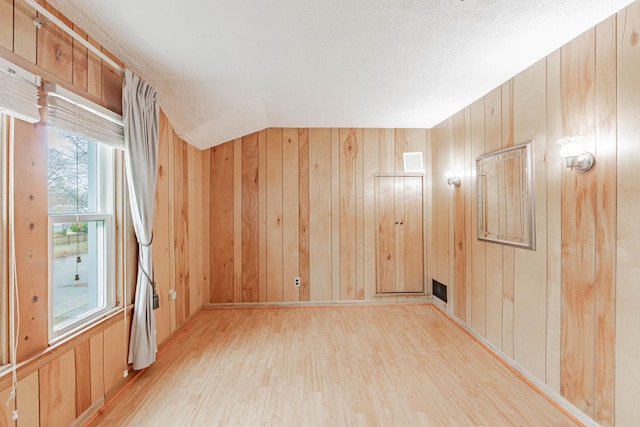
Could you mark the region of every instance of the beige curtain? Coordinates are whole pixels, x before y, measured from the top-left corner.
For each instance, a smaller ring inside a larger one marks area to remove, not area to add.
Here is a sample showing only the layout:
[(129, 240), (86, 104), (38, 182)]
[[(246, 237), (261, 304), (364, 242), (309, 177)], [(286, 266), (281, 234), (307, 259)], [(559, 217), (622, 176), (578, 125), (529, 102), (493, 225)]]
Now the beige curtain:
[(139, 247), (138, 269), (134, 308), (131, 329), (128, 361), (133, 364), (133, 370), (144, 369), (155, 361), (157, 351), (155, 321), (153, 309), (153, 297), (155, 286), (153, 277), (152, 248), (152, 232), (157, 166), (159, 111), (157, 95), (154, 89), (142, 81), (129, 70), (125, 70), (123, 89), (123, 117), (125, 140), (125, 160), (132, 218)]

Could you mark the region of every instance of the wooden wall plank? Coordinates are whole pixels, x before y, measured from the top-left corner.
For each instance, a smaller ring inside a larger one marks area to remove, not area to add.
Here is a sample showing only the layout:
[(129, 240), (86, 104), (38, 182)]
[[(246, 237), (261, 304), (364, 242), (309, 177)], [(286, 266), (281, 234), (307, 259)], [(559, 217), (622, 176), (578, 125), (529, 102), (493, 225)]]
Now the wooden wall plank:
[(211, 243), (212, 250), (211, 277), (211, 302), (218, 303), (226, 303), (233, 302), (233, 285), (234, 281), (233, 270), (233, 240), (234, 236), (233, 221), (233, 164), (234, 151), (232, 142), (212, 147), (211, 152)]
[(433, 278), (449, 287), (449, 292), (452, 293), (453, 289), (449, 274), (449, 208), (449, 187), (446, 182), (446, 175), (449, 167), (448, 148), (448, 123), (444, 122), (434, 127), (434, 180), (433, 184), (434, 192), (434, 219), (433, 223), (435, 240), (435, 263), (433, 271)]
[[(75, 87), (85, 92), (88, 90), (88, 49), (74, 39), (72, 42), (72, 82)], [(87, 34), (74, 24), (73, 29), (78, 35), (87, 40)]]
[[(96, 54), (89, 51), (87, 59), (87, 90), (89, 93), (97, 98), (101, 98), (102, 88), (102, 60)], [(100, 44), (88, 36), (88, 40), (94, 47), (100, 48)]]
[[(176, 253), (175, 240), (175, 219), (176, 215), (175, 208), (176, 204), (175, 189), (176, 185), (175, 174), (174, 137), (175, 133), (172, 127), (168, 126), (166, 131), (168, 159), (167, 163), (168, 167), (166, 172), (168, 184), (168, 204), (167, 208), (168, 214), (168, 229), (167, 244), (169, 248), (169, 289), (175, 289), (177, 281), (177, 273), (175, 253)], [(170, 332), (175, 331), (177, 327), (176, 316), (176, 312), (177, 300), (169, 301), (169, 314)]]
[(598, 158), (598, 166), (595, 170), (596, 190), (596, 240), (595, 331), (595, 389), (594, 416), (596, 421), (602, 425), (614, 425), (615, 350), (615, 315), (616, 299), (615, 295), (616, 273), (616, 207), (617, 203), (616, 182), (616, 112), (616, 52), (616, 21), (614, 16), (596, 26), (596, 49), (595, 54), (596, 68), (595, 97), (596, 147), (594, 155)]
[(187, 289), (188, 291), (188, 297), (185, 301), (185, 309), (188, 317), (202, 306), (198, 302), (200, 295), (200, 283), (197, 271), (198, 245), (197, 235), (199, 234), (198, 225), (199, 212), (197, 210), (197, 199), (199, 195), (197, 181), (197, 150), (194, 146), (185, 143), (186, 153), (187, 175), (187, 203), (185, 207), (187, 210), (187, 224), (188, 238), (187, 242), (188, 254), (187, 261), (185, 264), (188, 269), (187, 275), (188, 279)]
[(104, 380), (104, 393), (107, 394), (113, 390), (123, 379), (123, 373), (127, 366), (126, 360), (125, 329), (124, 318), (103, 331), (103, 340), (104, 349), (109, 349), (103, 353), (103, 362), (104, 372), (103, 376)]
[(158, 167), (154, 205), (153, 243), (154, 279), (156, 283), (156, 290), (160, 299), (160, 308), (155, 311), (156, 323), (156, 341), (161, 344), (171, 333), (171, 322), (170, 305), (168, 299), (169, 291), (172, 285), (170, 267), (171, 262), (169, 244), (169, 210), (170, 206), (169, 201), (169, 180), (172, 180), (172, 175), (169, 169), (169, 144), (168, 135), (171, 129), (166, 116), (161, 110), (159, 121)]
[(282, 204), (283, 198), (283, 161), (282, 156), (283, 134), (282, 129), (267, 129), (267, 174), (266, 178), (267, 196), (267, 302), (278, 302), (283, 301), (283, 210)]
[(396, 178), (392, 176), (379, 176), (376, 180), (377, 187), (376, 191), (376, 221), (373, 228), (377, 231), (377, 292), (385, 293), (396, 291), (396, 286), (397, 276), (396, 267), (399, 263), (396, 248), (397, 239), (396, 234), (399, 228), (395, 210)]
[[(122, 114), (122, 77), (119, 72), (108, 65), (104, 62), (102, 62), (102, 66), (101, 75), (102, 79), (101, 84), (101, 92), (102, 90), (101, 98), (106, 107), (119, 114)], [(102, 48), (103, 53), (109, 55), (109, 53)], [(117, 63), (120, 62), (116, 60)]]
[[(12, 412), (16, 407), (16, 399), (8, 399), (13, 388), (9, 387), (0, 392), (0, 401), (5, 403), (0, 406), (0, 426), (7, 427), (11, 426), (12, 427), (16, 425), (16, 422), (12, 420)], [(1, 8), (0, 12), (2, 12)]]
[(616, 215), (617, 231), (616, 271), (615, 368), (615, 423), (620, 426), (636, 424), (638, 419), (638, 395), (640, 395), (640, 371), (638, 367), (640, 319), (637, 312), (640, 305), (640, 288), (637, 281), (640, 276), (640, 264), (637, 257), (640, 252), (640, 225), (638, 221), (640, 214), (640, 181), (637, 177), (638, 166), (640, 162), (640, 147), (637, 142), (640, 131), (640, 106), (637, 101), (640, 97), (640, 87), (637, 76), (640, 75), (640, 44), (638, 40), (640, 29), (640, 2), (635, 2), (619, 13), (617, 19), (617, 209)]
[(468, 326), (471, 322), (472, 300), (472, 283), (473, 265), (472, 242), (475, 241), (472, 228), (473, 211), (476, 206), (471, 203), (472, 194), (475, 190), (474, 186), (475, 182), (475, 176), (469, 174), (469, 170), (475, 171), (473, 165), (476, 159), (472, 157), (471, 114), (471, 105), (464, 109), (465, 117), (464, 146), (464, 160), (462, 166), (465, 176), (466, 183), (464, 192), (465, 206), (465, 234), (466, 238), (465, 249), (465, 311)]
[[(562, 174), (562, 224), (567, 225), (562, 227), (562, 308), (561, 389), (563, 396), (588, 415), (593, 417), (594, 393), (594, 359), (593, 355), (595, 318), (595, 185), (593, 172), (580, 174), (565, 168)], [(594, 143), (594, 105), (595, 95), (593, 84), (595, 77), (595, 30), (590, 30), (561, 48), (561, 85), (563, 128), (563, 135), (584, 135), (586, 149), (593, 153)]]
[(37, 40), (37, 31), (32, 20), (36, 13), (35, 9), (29, 6), (23, 0), (14, 0), (14, 35), (13, 52), (33, 63), (36, 64)]
[(341, 237), (340, 222), (340, 142), (338, 129), (330, 129), (331, 136), (330, 140), (331, 154), (331, 229), (332, 242), (331, 247), (331, 300), (339, 300), (341, 295), (341, 288), (343, 284), (341, 282), (340, 241)]
[(364, 188), (363, 199), (364, 197), (364, 217), (363, 221), (364, 233), (363, 239), (364, 251), (364, 300), (371, 300), (376, 292), (376, 242), (377, 230), (375, 226), (375, 173), (378, 171), (379, 129), (364, 129), (363, 136), (363, 146), (362, 148), (364, 160), (363, 172)]
[(310, 266), (310, 301), (331, 301), (332, 278), (331, 274), (332, 260), (332, 196), (328, 188), (332, 174), (331, 162), (332, 158), (331, 131), (325, 128), (311, 128), (309, 132), (309, 240)]
[[(510, 357), (514, 357), (514, 281), (515, 259), (515, 248), (504, 245), (503, 250), (502, 275), (503, 287), (502, 291), (503, 295), (503, 308), (502, 310), (503, 318), (502, 337), (503, 335), (502, 351)], [(502, 85), (502, 100), (501, 113), (502, 125), (501, 129), (502, 133), (501, 140), (502, 148), (506, 148), (514, 145), (514, 120), (513, 79), (511, 79)], [(505, 215), (504, 217), (508, 226), (513, 222), (511, 216), (507, 217), (506, 208), (511, 212), (515, 203), (513, 203), (515, 196), (509, 189), (513, 188), (513, 183), (507, 183), (506, 188), (507, 189), (504, 202)]]
[[(49, 22), (45, 22), (37, 32), (37, 65), (57, 76), (65, 82), (72, 83), (73, 77), (73, 49), (71, 36), (67, 34), (54, 24)], [(69, 26), (73, 25), (58, 12), (45, 4), (45, 5), (53, 15), (65, 22)]]
[[(502, 345), (503, 313), (503, 249), (502, 245), (487, 242), (485, 250), (485, 269), (486, 337), (492, 344), (501, 349)], [(485, 112), (484, 154), (501, 148), (502, 122), (502, 102), (501, 87), (498, 87), (485, 96), (484, 112)]]
[(432, 284), (431, 279), (434, 273), (435, 245), (435, 236), (433, 232), (434, 218), (434, 177), (433, 145), (433, 136), (434, 132), (431, 128), (426, 131), (426, 142), (424, 158), (425, 164), (424, 196), (425, 216), (425, 228), (424, 232), (425, 238), (425, 281), (426, 279), (425, 289), (427, 293), (432, 293)]
[(90, 340), (86, 340), (74, 347), (75, 357), (75, 397), (76, 401), (75, 408), (75, 416), (78, 417), (91, 406), (91, 392), (92, 388), (91, 383), (91, 365), (90, 344)]
[(14, 169), (15, 219), (15, 237), (16, 267), (19, 289), (19, 306), (21, 322), (18, 340), (17, 360), (21, 361), (48, 346), (48, 232), (47, 163), (48, 149), (45, 124), (32, 125), (20, 120), (15, 120), (14, 163), (21, 166)]
[(339, 211), (340, 243), (340, 300), (354, 300), (356, 296), (356, 207), (355, 199), (356, 185), (355, 167), (359, 149), (355, 129), (339, 129), (340, 152), (339, 161), (339, 194), (340, 198)]
[(90, 338), (90, 363), (91, 387), (90, 392), (91, 404), (96, 403), (99, 399), (104, 397), (105, 392), (104, 385), (104, 337), (103, 332), (101, 332)]
[(211, 168), (210, 161), (211, 159), (210, 150), (201, 151), (202, 171), (202, 180), (201, 203), (202, 204), (200, 221), (201, 223), (200, 229), (201, 243), (198, 248), (202, 253), (202, 271), (201, 275), (202, 285), (202, 299), (203, 303), (211, 303), (211, 207), (210, 205), (211, 201)]
[(265, 302), (267, 297), (267, 197), (266, 185), (267, 155), (266, 143), (267, 139), (266, 130), (258, 132), (258, 187), (259, 209), (258, 213), (259, 251), (259, 289), (258, 296), (259, 302)]
[(560, 51), (557, 50), (546, 58), (547, 62), (547, 77), (546, 81), (547, 93), (546, 115), (547, 125), (547, 178), (546, 182), (547, 208), (546, 218), (547, 222), (547, 265), (546, 288), (547, 298), (546, 341), (546, 384), (558, 393), (560, 391), (561, 301), (561, 173), (564, 166), (559, 154), (560, 146), (555, 142), (562, 137), (562, 122), (560, 84)]
[[(545, 162), (535, 162), (533, 173), (536, 238), (536, 251), (515, 248), (513, 318), (513, 354), (515, 360), (539, 378), (546, 378), (546, 317), (547, 299), (546, 288), (539, 285), (546, 282), (547, 254), (547, 224), (546, 217), (547, 207), (545, 190), (546, 186), (546, 173)], [(546, 60), (541, 60), (514, 78), (513, 99), (515, 144), (533, 140), (533, 159), (544, 159), (546, 155)], [(511, 188), (518, 188), (518, 184), (512, 183)], [(522, 226), (519, 220), (516, 227)], [(519, 212), (519, 206), (514, 212)]]
[(69, 350), (59, 357), (54, 359), (50, 362), (39, 369), (39, 393), (40, 427), (54, 426), (69, 425), (76, 419), (76, 401), (75, 356), (73, 350)]
[(393, 130), (393, 151), (394, 167), (393, 171), (396, 173), (404, 173), (403, 160), (403, 154), (407, 149), (407, 145), (406, 130), (401, 128), (397, 128)]
[(457, 187), (451, 186), (450, 190), (453, 194), (453, 246), (452, 250), (453, 256), (453, 274), (454, 314), (465, 323), (467, 321), (466, 310), (466, 251), (465, 220), (466, 216), (465, 203), (465, 194), (468, 189), (468, 182), (462, 172), (464, 171), (465, 149), (465, 111), (463, 110), (453, 115), (453, 138), (452, 142), (453, 160), (453, 172), (464, 180), (464, 186)]
[(310, 290), (309, 286), (310, 274), (309, 231), (309, 217), (310, 213), (309, 206), (309, 128), (302, 128), (298, 130), (298, 140), (299, 154), (298, 153), (299, 188), (299, 273), (301, 280), (301, 285), (299, 293), (299, 301), (310, 301)]
[(355, 299), (360, 300), (364, 299), (364, 129), (356, 129), (356, 136), (357, 150), (355, 154), (355, 225), (356, 235), (355, 242), (356, 252), (355, 257), (356, 267), (355, 274), (356, 278), (355, 289)]
[(298, 163), (299, 157), (299, 151), (298, 130), (294, 128), (287, 128), (283, 130), (282, 151), (283, 165), (282, 174), (282, 198), (283, 242), (283, 295), (284, 301), (299, 301), (300, 289), (294, 286), (294, 277), (299, 277), (300, 248), (299, 235), (299, 167)]
[(39, 371), (35, 371), (18, 381), (16, 405), (19, 415), (17, 423), (18, 427), (40, 427), (39, 382)]
[(233, 298), (234, 302), (242, 302), (243, 290), (243, 278), (242, 274), (243, 270), (242, 251), (242, 161), (242, 139), (238, 138), (233, 141), (234, 158), (233, 175), (233, 231), (233, 275), (234, 279), (233, 294)]
[(397, 267), (404, 269), (404, 282), (401, 289), (405, 292), (424, 292), (424, 259), (423, 254), (424, 250), (423, 231), (424, 216), (423, 211), (423, 178), (419, 176), (415, 177), (406, 177), (397, 181), (403, 181), (404, 191), (404, 201), (396, 200), (396, 203), (404, 203), (404, 215), (401, 221), (401, 226), (404, 230), (404, 252), (403, 256), (404, 264)]
[(13, 0), (0, 0), (0, 45), (10, 51), (13, 51), (14, 16), (14, 7)]
[(254, 133), (242, 138), (242, 210), (241, 218), (242, 236), (242, 302), (258, 302), (259, 283), (259, 270), (259, 224), (256, 220), (258, 216), (259, 203), (258, 184), (258, 134)]
[(186, 155), (186, 148), (185, 144), (174, 132), (173, 139), (173, 155), (174, 203), (172, 206), (174, 211), (174, 232), (173, 241), (174, 251), (175, 279), (174, 285), (177, 293), (177, 298), (175, 302), (176, 324), (181, 324), (188, 315), (189, 299), (188, 243), (189, 239), (188, 230), (188, 159)]
[(195, 164), (194, 171), (194, 195), (190, 198), (190, 202), (193, 197), (194, 209), (190, 223), (194, 226), (190, 229), (191, 243), (190, 248), (191, 258), (195, 258), (195, 266), (191, 278), (192, 295), (196, 295), (195, 300), (191, 308), (192, 313), (201, 308), (204, 302), (209, 302), (204, 300), (203, 290), (206, 288), (206, 276), (203, 270), (204, 255), (203, 238), (204, 233), (203, 230), (204, 224), (209, 223), (208, 214), (208, 210), (203, 209), (203, 202), (209, 199), (209, 195), (204, 193), (203, 188), (203, 160), (205, 152), (194, 148), (194, 160)]
[(470, 208), (472, 216), (472, 224), (471, 231), (468, 237), (471, 241), (471, 248), (472, 256), (470, 261), (472, 265), (471, 282), (471, 315), (470, 324), (472, 328), (482, 336), (486, 336), (486, 311), (485, 278), (485, 249), (486, 243), (477, 239), (477, 194), (476, 165), (475, 161), (477, 157), (484, 153), (484, 119), (485, 115), (484, 108), (484, 99), (480, 99), (471, 105), (470, 121), (471, 143), (471, 154), (472, 162), (470, 165), (471, 169), (470, 190), (472, 194)]

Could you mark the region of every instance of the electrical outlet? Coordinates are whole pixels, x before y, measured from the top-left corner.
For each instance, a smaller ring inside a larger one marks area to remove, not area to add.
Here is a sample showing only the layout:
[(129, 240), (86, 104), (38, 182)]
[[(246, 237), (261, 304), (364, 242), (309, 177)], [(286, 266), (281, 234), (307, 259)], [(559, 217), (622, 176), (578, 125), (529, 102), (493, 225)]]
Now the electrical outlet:
[(294, 287), (300, 287), (301, 281), (300, 277), (295, 277), (294, 280)]
[(169, 292), (169, 301), (173, 301), (177, 299), (177, 295), (176, 290), (172, 289), (170, 289)]

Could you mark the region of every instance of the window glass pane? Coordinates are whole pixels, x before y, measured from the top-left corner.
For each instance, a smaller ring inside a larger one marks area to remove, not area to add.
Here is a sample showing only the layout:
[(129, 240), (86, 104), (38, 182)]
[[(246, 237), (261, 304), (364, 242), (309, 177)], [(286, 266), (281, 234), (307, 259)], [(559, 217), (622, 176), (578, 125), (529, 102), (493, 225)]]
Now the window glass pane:
[(104, 285), (105, 281), (104, 268), (106, 260), (105, 245), (105, 221), (89, 221), (87, 222), (55, 223), (52, 228), (53, 254), (52, 270), (53, 300), (53, 314), (54, 328), (105, 306)]
[(97, 143), (54, 128), (50, 128), (49, 137), (48, 172), (49, 213), (78, 213), (99, 212), (99, 207), (97, 189), (98, 180), (97, 161)]

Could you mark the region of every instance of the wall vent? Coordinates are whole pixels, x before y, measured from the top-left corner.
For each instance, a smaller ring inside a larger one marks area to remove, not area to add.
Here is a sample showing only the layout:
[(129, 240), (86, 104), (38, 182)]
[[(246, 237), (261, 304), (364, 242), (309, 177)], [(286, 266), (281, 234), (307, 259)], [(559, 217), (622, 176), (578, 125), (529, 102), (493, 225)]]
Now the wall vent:
[(447, 286), (435, 280), (432, 280), (433, 294), (436, 297), (440, 299), (446, 303), (447, 301)]
[(403, 164), (405, 173), (420, 173), (424, 172), (422, 152), (403, 152)]

